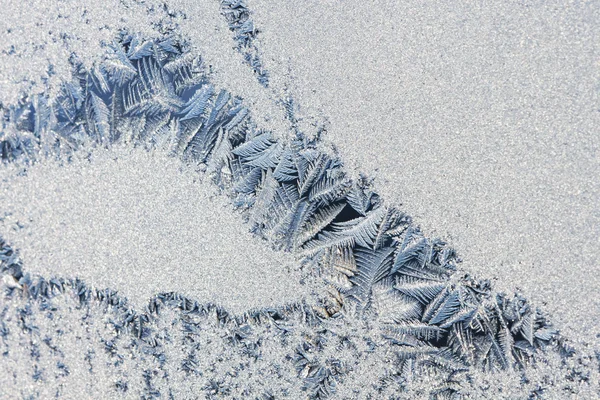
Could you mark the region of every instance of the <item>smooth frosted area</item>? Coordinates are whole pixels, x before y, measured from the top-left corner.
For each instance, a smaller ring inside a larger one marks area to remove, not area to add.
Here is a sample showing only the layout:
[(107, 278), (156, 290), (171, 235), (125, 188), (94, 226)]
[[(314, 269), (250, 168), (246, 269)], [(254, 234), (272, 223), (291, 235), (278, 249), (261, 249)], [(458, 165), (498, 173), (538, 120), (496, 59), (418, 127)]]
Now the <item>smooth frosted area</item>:
[(144, 306), (151, 297), (160, 292), (175, 291), (203, 303), (211, 301), (239, 313), (255, 307), (278, 305), (301, 299), (307, 291), (294, 270), (296, 265), (291, 255), (270, 250), (267, 243), (249, 233), (240, 216), (235, 214), (224, 196), (215, 192), (211, 182), (197, 182), (198, 174), (181, 168), (181, 162), (162, 153), (148, 153), (144, 150), (118, 148), (94, 152), (91, 162), (84, 159), (62, 167), (49, 160), (29, 168), (25, 176), (17, 176), (14, 168), (0, 168), (0, 197), (1, 211), (0, 234), (6, 238), (20, 251), (26, 271), (45, 276), (79, 277), (98, 288), (113, 288), (138, 306)]
[(538, 304), (543, 306), (565, 331), (593, 339), (599, 331), (600, 309), (600, 178), (600, 4), (596, 2), (497, 2), (482, 4), (462, 2), (447, 5), (414, 1), (374, 3), (357, 0), (346, 2), (295, 2), (275, 7), (269, 1), (252, 0), (256, 24), (261, 30), (261, 47), (267, 68), (272, 71), (273, 84), (288, 85), (300, 104), (300, 117), (316, 115), (329, 120), (327, 137), (337, 146), (350, 167), (377, 177), (377, 190), (389, 201), (403, 204), (402, 208), (415, 217), (425, 232), (447, 239), (462, 255), (464, 269), (483, 278), (494, 278), (496, 287), (509, 291), (519, 287)]

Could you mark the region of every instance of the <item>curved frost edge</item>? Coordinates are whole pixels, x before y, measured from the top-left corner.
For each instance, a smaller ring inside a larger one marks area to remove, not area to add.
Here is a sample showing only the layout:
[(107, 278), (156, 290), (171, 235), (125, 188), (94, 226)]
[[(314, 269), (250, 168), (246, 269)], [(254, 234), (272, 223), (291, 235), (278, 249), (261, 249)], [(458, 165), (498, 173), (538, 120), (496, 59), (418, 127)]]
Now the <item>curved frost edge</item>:
[[(252, 231), (275, 247), (300, 256), (309, 276), (327, 283), (327, 290), (309, 310), (311, 323), (327, 325), (329, 320), (358, 321), (369, 324), (376, 343), (394, 353), (391, 370), (398, 371), (396, 383), (401, 388), (406, 377), (436, 370), (447, 387), (434, 395), (458, 396), (464, 391), (457, 382), (468, 380), (471, 371), (524, 370), (544, 361), (549, 350), (568, 360), (576, 354), (541, 311), (532, 307), (521, 295), (495, 294), (489, 282), (455, 274), (456, 255), (441, 240), (425, 238), (409, 217), (371, 191), (368, 179), (351, 180), (337, 155), (322, 148), (318, 140), (297, 132), (290, 141), (275, 140), (271, 132), (258, 130), (242, 100), (212, 86), (202, 58), (185, 51), (185, 44), (174, 36), (149, 41), (135, 35), (124, 34), (107, 48), (107, 59), (88, 71), (76, 64), (73, 80), (65, 84), (55, 100), (40, 95), (25, 99), (15, 106), (1, 108), (0, 157), (4, 162), (35, 163), (52, 156), (64, 160), (93, 147), (108, 147), (117, 142), (150, 149), (161, 148), (199, 169), (223, 191), (244, 216)], [(9, 293), (21, 291), (33, 299), (51, 299), (67, 287), (74, 291), (82, 304), (95, 300), (120, 310), (125, 304), (110, 291), (91, 290), (79, 281), (25, 276), (14, 251), (4, 243), (0, 259)], [(145, 313), (122, 311), (124, 323), (138, 340), (147, 340), (153, 333), (142, 329), (163, 303), (177, 307), (183, 312), (204, 312), (199, 303), (172, 293), (154, 297)], [(322, 398), (336, 392), (336, 383), (344, 382), (344, 369), (303, 361), (299, 349), (299, 375), (311, 397)], [(275, 311), (279, 316), (298, 312), (297, 305)], [(234, 325), (243, 323), (233, 317)]]

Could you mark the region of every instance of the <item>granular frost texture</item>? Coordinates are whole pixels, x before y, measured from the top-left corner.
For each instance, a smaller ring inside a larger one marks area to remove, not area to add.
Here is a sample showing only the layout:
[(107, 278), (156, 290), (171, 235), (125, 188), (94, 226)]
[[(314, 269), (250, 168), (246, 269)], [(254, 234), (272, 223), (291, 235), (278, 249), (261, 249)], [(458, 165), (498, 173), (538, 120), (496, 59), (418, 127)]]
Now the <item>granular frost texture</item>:
[[(337, 151), (326, 144), (324, 124), (308, 128), (299, 113), (299, 103), (264, 66), (251, 13), (243, 0), (203, 4), (207, 16), (218, 19), (204, 24), (222, 26), (214, 43), (204, 42), (188, 19), (202, 7), (175, 1), (161, 8), (164, 18), (153, 22), (151, 32), (122, 29), (101, 46), (103, 55), (90, 63), (71, 58), (72, 74), (46, 93), (25, 93), (12, 103), (2, 104), (0, 134), (0, 235), (0, 346), (0, 387), (2, 396), (13, 398), (89, 397), (310, 399), (483, 398), (594, 398), (599, 396), (598, 352), (585, 341), (574, 345), (552, 322), (553, 317), (519, 293), (498, 293), (490, 281), (462, 272), (456, 252), (442, 240), (425, 236), (410, 216), (378, 194), (371, 178), (347, 170)], [(227, 68), (212, 68), (222, 50)], [(149, 15), (157, 11), (148, 4)]]

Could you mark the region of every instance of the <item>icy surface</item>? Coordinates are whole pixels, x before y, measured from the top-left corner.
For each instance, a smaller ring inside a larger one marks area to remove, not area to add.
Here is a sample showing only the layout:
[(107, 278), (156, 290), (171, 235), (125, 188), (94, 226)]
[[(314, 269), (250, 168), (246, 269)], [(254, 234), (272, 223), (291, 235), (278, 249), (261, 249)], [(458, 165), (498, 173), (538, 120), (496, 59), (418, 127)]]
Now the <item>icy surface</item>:
[(0, 21), (0, 34), (4, 39), (0, 44), (0, 104), (10, 105), (19, 100), (24, 94), (42, 93), (46, 91), (53, 93), (63, 81), (68, 80), (72, 71), (70, 60), (74, 57), (88, 67), (101, 59), (105, 53), (101, 43), (111, 43), (121, 30), (140, 34), (149, 39), (160, 37), (166, 29), (184, 37), (194, 54), (201, 54), (212, 73), (213, 80), (218, 86), (244, 98), (247, 104), (256, 111), (256, 123), (282, 136), (289, 128), (289, 123), (284, 117), (284, 110), (274, 99), (271, 91), (266, 89), (256, 80), (252, 70), (246, 66), (243, 55), (235, 50), (233, 35), (220, 9), (220, 1), (171, 0), (165, 1), (109, 0), (100, 2), (92, 0), (34, 1), (30, 0), (20, 1), (7, 0), (2, 2), (2, 17)]
[[(54, 25), (62, 8), (41, 3), (41, 22), (21, 31), (37, 33), (12, 39), (36, 60), (30, 69), (22, 55), (6, 62), (17, 76), (35, 79), (47, 56), (80, 46), (85, 68), (102, 58), (95, 26), (112, 38), (120, 25), (149, 38), (169, 32), (182, 36), (149, 45), (154, 51), (139, 56), (132, 38), (114, 46), (109, 70), (79, 71), (78, 77), (59, 103), (32, 97), (5, 112), (6, 129), (0, 145), (3, 160), (34, 160), (36, 152), (70, 148), (81, 134), (98, 143), (147, 135), (151, 144), (166, 138), (224, 191), (219, 197), (194, 174), (163, 154), (117, 148), (61, 167), (46, 160), (17, 176), (15, 166), (6, 166), (1, 177), (2, 231), (24, 258), (24, 273), (64, 276), (60, 281), (22, 275), (12, 249), (1, 247), (0, 343), (3, 347), (0, 384), (11, 389), (10, 396), (95, 393), (153, 397), (158, 395), (267, 398), (377, 397), (405, 394), (409, 399), (427, 396), (590, 398), (598, 395), (597, 352), (580, 345), (577, 353), (551, 326), (558, 312), (567, 335), (586, 342), (596, 340), (594, 276), (583, 286), (577, 257), (597, 266), (593, 242), (599, 213), (588, 205), (597, 198), (593, 158), (597, 149), (588, 112), (597, 108), (590, 80), (590, 43), (576, 39), (597, 35), (588, 24), (597, 10), (532, 7), (447, 9), (405, 5), (381, 8), (359, 3), (354, 9), (313, 3), (277, 6), (256, 0), (258, 32), (245, 22), (242, 31), (259, 33), (260, 46), (247, 52), (220, 14), (218, 2), (114, 3), (115, 11), (127, 5), (132, 21), (117, 20), (96, 6), (83, 4), (81, 24)], [(124, 108), (118, 95), (132, 88), (152, 96), (174, 83), (168, 78), (193, 72), (165, 66), (200, 55), (212, 82), (242, 96), (253, 114), (250, 121), (236, 99), (222, 112), (223, 93), (208, 95), (210, 113), (199, 104), (207, 82), (192, 85), (195, 95), (178, 90), (170, 105), (141, 106), (142, 96), (131, 95)], [(303, 298), (293, 259), (266, 250), (270, 245), (303, 253), (330, 286), (322, 303), (256, 311), (234, 320), (210, 301), (236, 312)], [(401, 210), (415, 215), (427, 232), (450, 238), (465, 260), (465, 270), (498, 277), (495, 287), (508, 290), (509, 296), (497, 296), (487, 281), (477, 281), (454, 271), (453, 253), (439, 240), (424, 238)], [(327, 118), (331, 137), (354, 168), (378, 177), (375, 195), (364, 179), (348, 180), (338, 156), (309, 140)], [(50, 26), (68, 29), (72, 25), (79, 36), (67, 47), (46, 48)], [(22, 88), (53, 93), (53, 86), (43, 75), (37, 83), (5, 80), (8, 98)], [(227, 192), (255, 232), (270, 241), (262, 243), (249, 235), (222, 195)], [(257, 49), (260, 60), (268, 60), (268, 86), (247, 56)], [(90, 290), (86, 285), (114, 288), (134, 302), (129, 311), (111, 291)], [(279, 140), (291, 127), (297, 135), (293, 143)], [(570, 150), (556, 149), (553, 140), (572, 141)], [(511, 293), (519, 285), (537, 304)], [(246, 2), (226, 2), (235, 16)], [(269, 286), (272, 279), (289, 286), (278, 292)], [(22, 23), (25, 7), (14, 5), (22, 13), (8, 24)], [(546, 269), (526, 269), (532, 258)], [(549, 129), (572, 116), (562, 131)], [(548, 20), (556, 36), (548, 40)], [(254, 125), (275, 129), (273, 136)], [(551, 131), (552, 141), (537, 135)], [(547, 161), (546, 146), (556, 160)], [(101, 84), (105, 72), (111, 85)]]
[[(20, 289), (14, 289), (0, 281), (0, 348), (2, 355), (0, 366), (0, 394), (7, 398), (71, 398), (85, 396), (96, 398), (150, 398), (171, 395), (175, 398), (272, 398), (311, 399), (331, 398), (348, 400), (382, 398), (418, 399), (423, 398), (442, 399), (446, 390), (457, 389), (461, 393), (453, 398), (510, 400), (526, 398), (561, 399), (597, 399), (598, 375), (592, 360), (583, 360), (553, 358), (549, 364), (541, 363), (528, 369), (524, 375), (514, 371), (472, 374), (470, 380), (462, 379), (463, 372), (452, 372), (446, 381), (425, 367), (412, 372), (410, 357), (402, 370), (390, 366), (396, 356), (392, 347), (382, 344), (374, 328), (341, 317), (317, 323), (307, 310), (291, 309), (275, 317), (264, 312), (240, 321), (219, 313), (215, 307), (196, 306), (193, 310), (180, 310), (179, 302), (168, 299), (160, 302), (160, 310), (143, 324), (144, 336), (140, 338), (133, 322), (133, 329), (123, 325), (123, 310), (96, 299), (79, 301), (73, 290), (65, 287), (63, 293), (54, 293), (51, 298), (33, 298)], [(335, 388), (335, 396), (328, 397), (323, 389)]]
[(495, 279), (497, 288), (510, 291), (519, 286), (536, 304), (544, 304), (567, 333), (589, 340), (599, 333), (600, 307), (600, 207), (600, 95), (600, 8), (598, 2), (497, 2), (475, 5), (468, 1), (444, 5), (411, 1), (375, 3), (362, 1), (338, 2), (303, 1), (272, 6), (270, 1), (251, 0), (255, 23), (261, 30), (260, 43), (266, 68), (271, 71), (273, 85), (288, 85), (300, 104), (300, 117), (319, 115), (330, 120), (327, 137), (337, 146), (348, 166), (375, 177), (378, 192), (413, 216), (425, 232), (447, 239), (460, 253), (465, 271)]
[(139, 2), (127, 0), (109, 0), (100, 2), (87, 0), (69, 1), (3, 0), (1, 5), (0, 34), (3, 39), (0, 45), (0, 103), (11, 104), (19, 100), (23, 93), (41, 93), (48, 89), (53, 90), (63, 81), (68, 79), (73, 71), (69, 60), (73, 54), (89, 67), (105, 54), (101, 47), (101, 41), (111, 42), (119, 30), (128, 26), (134, 27), (148, 35), (155, 34), (151, 24), (160, 18), (160, 13), (150, 14), (146, 12), (146, 7)]
[(90, 161), (83, 159), (63, 167), (49, 160), (27, 169), (26, 176), (17, 176), (12, 168), (1, 168), (0, 202), (4, 218), (0, 225), (0, 234), (19, 249), (28, 272), (45, 276), (78, 277), (98, 288), (109, 288), (117, 290), (139, 308), (143, 308), (152, 296), (162, 292), (174, 291), (201, 301), (217, 303), (235, 312), (301, 300), (308, 290), (299, 283), (300, 277), (293, 269), (298, 267), (291, 255), (270, 250), (267, 244), (249, 233), (226, 199), (216, 193), (213, 184), (198, 182), (198, 175), (192, 171), (181, 171), (181, 162), (160, 152), (149, 153), (142, 149), (127, 149), (118, 147), (111, 150), (97, 150)]

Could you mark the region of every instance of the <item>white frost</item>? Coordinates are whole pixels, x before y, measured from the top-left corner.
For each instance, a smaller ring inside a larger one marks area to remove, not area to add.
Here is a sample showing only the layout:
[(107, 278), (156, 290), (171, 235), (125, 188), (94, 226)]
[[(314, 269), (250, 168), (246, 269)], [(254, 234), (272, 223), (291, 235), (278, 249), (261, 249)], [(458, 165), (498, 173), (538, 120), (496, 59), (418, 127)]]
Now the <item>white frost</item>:
[(215, 302), (235, 312), (243, 312), (255, 307), (278, 305), (300, 300), (309, 290), (299, 283), (301, 277), (294, 270), (298, 267), (291, 255), (270, 250), (267, 243), (252, 235), (223, 195), (215, 193), (211, 182), (198, 182), (198, 174), (181, 169), (181, 162), (163, 153), (117, 147), (111, 150), (96, 150), (90, 162), (84, 159), (62, 167), (55, 162), (45, 161), (28, 169), (25, 176), (17, 176), (13, 167), (0, 169), (0, 202), (4, 218), (0, 225), (0, 232), (21, 254), (26, 271), (44, 276), (79, 277), (98, 288), (114, 288), (137, 306), (144, 306), (152, 295), (162, 292), (175, 291), (201, 302)]

